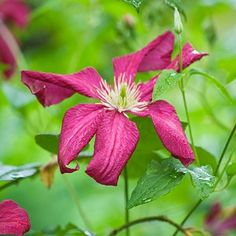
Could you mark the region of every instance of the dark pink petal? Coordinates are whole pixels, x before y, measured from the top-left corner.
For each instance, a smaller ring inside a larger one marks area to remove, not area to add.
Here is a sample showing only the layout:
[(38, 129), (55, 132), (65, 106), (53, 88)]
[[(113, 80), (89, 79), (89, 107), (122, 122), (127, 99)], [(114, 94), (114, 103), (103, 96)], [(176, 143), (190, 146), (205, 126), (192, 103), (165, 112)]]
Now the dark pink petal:
[(215, 202), (217, 203), (214, 203), (210, 209), (208, 214), (205, 220), (205, 224), (207, 225), (213, 223), (215, 222), (213, 221), (217, 221), (217, 218), (218, 220), (222, 212), (221, 204), (219, 202)]
[(106, 111), (100, 124), (97, 131), (96, 136), (94, 156), (89, 165), (86, 171), (88, 175), (89, 175), (93, 178), (98, 182), (105, 185), (117, 185), (118, 179), (120, 175), (122, 170), (128, 161), (134, 151), (139, 138), (139, 134), (136, 125), (127, 118), (124, 114), (113, 111)]
[[(182, 51), (182, 65), (183, 69), (184, 69), (193, 63), (199, 60), (203, 57), (208, 55), (209, 54), (204, 52), (202, 53), (201, 53), (195, 50), (190, 43), (186, 43), (183, 48)], [(177, 56), (171, 63), (168, 67), (168, 69), (173, 69), (177, 71), (179, 71), (179, 56)]]
[(173, 156), (177, 158), (186, 166), (190, 164), (190, 163), (194, 161), (194, 155), (192, 150), (189, 144), (186, 136), (184, 132), (180, 121), (173, 106), (167, 102), (162, 100), (159, 100), (149, 106), (149, 112), (156, 130), (156, 131), (160, 138), (163, 144), (170, 152)]
[(3, 71), (5, 77), (8, 79), (13, 75), (16, 67), (16, 62), (14, 54), (9, 46), (10, 45), (6, 41), (6, 39), (2, 33), (2, 28), (0, 23), (0, 64), (2, 64), (6, 65), (7, 68)]
[(21, 236), (28, 231), (29, 231), (30, 227), (30, 222), (29, 217), (26, 211), (16, 204), (14, 201), (10, 200), (6, 200), (2, 202), (0, 202), (0, 234)]
[(125, 80), (133, 81), (137, 72), (141, 72), (157, 70), (166, 68), (170, 64), (171, 60), (171, 55), (173, 50), (174, 44), (174, 37), (173, 33), (169, 32), (165, 32), (165, 33), (161, 35), (151, 42), (146, 46), (142, 49), (137, 52), (123, 56), (119, 57), (113, 59), (114, 75), (117, 80), (121, 75), (125, 74)]
[(89, 67), (84, 69), (77, 73), (66, 75), (57, 74), (40, 72), (28, 71), (22, 71), (22, 79), (23, 83), (27, 85), (33, 94), (35, 94), (43, 106), (49, 106), (58, 103), (74, 94), (76, 92), (86, 96), (94, 98), (98, 98), (97, 89), (101, 86), (102, 79), (95, 69)]
[[(236, 229), (236, 212), (235, 214), (228, 218), (223, 221), (218, 228), (218, 231), (226, 233), (225, 232), (231, 231), (235, 229)], [(221, 235), (223, 235), (222, 233)]]
[[(183, 68), (184, 69), (189, 66), (193, 63), (199, 60), (203, 57), (208, 55), (208, 53), (200, 53), (195, 50), (191, 45), (192, 44), (187, 43), (183, 48), (182, 52)], [(139, 89), (141, 93), (141, 96), (140, 100), (143, 101), (150, 101), (152, 97), (152, 94), (154, 86), (159, 76), (160, 75), (157, 75), (147, 82), (139, 84)], [(178, 56), (164, 69), (175, 69), (173, 70), (179, 71), (179, 56)]]
[(103, 111), (103, 106), (99, 105), (91, 104), (81, 104), (83, 105), (78, 105), (68, 110), (65, 115), (63, 121), (62, 128), (60, 136), (59, 149), (59, 154), (58, 159), (60, 168), (62, 173), (69, 173), (74, 171), (78, 169), (78, 166), (72, 169), (66, 166), (76, 158), (81, 151), (88, 143), (94, 135), (97, 129), (97, 127), (100, 123)]
[(5, 21), (11, 21), (18, 25), (18, 26), (23, 27), (27, 24), (30, 10), (26, 4), (23, 0), (3, 0), (1, 1), (0, 2), (0, 19), (4, 20)]

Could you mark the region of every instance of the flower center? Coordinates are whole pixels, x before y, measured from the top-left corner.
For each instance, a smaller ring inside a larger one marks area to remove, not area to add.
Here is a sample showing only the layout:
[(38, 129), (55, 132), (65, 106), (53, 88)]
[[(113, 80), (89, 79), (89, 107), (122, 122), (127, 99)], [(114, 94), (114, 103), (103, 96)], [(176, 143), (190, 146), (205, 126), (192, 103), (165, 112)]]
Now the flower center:
[(130, 83), (124, 80), (124, 75), (118, 79), (118, 81), (115, 80), (113, 88), (106, 83), (106, 81), (103, 81), (101, 85), (102, 89), (99, 89), (98, 91), (102, 104), (111, 110), (117, 110), (120, 112), (124, 112), (128, 111), (135, 112), (141, 111), (146, 107), (147, 103), (147, 102), (138, 101), (140, 100), (140, 92), (138, 86), (131, 82)]

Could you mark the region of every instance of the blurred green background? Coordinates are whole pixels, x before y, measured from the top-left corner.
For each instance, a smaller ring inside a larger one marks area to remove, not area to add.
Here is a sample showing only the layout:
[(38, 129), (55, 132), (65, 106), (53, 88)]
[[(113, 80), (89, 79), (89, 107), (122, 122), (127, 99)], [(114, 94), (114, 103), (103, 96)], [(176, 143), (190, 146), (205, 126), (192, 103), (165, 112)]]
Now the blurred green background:
[[(78, 71), (84, 67), (91, 66), (95, 67), (106, 80), (113, 81), (112, 58), (141, 48), (147, 43), (166, 30), (173, 30), (173, 11), (164, 1), (152, 0), (144, 1), (139, 13), (129, 4), (121, 0), (28, 0), (27, 2), (32, 10), (29, 25), (25, 30), (15, 30), (21, 46), (24, 61), (12, 80), (8, 82), (1, 80), (0, 101), (0, 161), (6, 164), (19, 165), (34, 162), (46, 163), (51, 159), (52, 155), (35, 144), (34, 136), (43, 133), (59, 134), (63, 114), (69, 108), (79, 103), (92, 102), (79, 95), (75, 95), (58, 105), (44, 109), (21, 83), (19, 70), (26, 69), (59, 73), (70, 73)], [(212, 75), (225, 86), (234, 100), (229, 102), (214, 85), (202, 77), (194, 76), (187, 81), (186, 90), (195, 143), (199, 146), (204, 148), (218, 158), (236, 119), (236, 48), (235, 44), (236, 32), (236, 0), (203, 0), (189, 1), (185, 0), (181, 6), (187, 15), (184, 23), (184, 41), (191, 42), (197, 50), (209, 52), (209, 56), (201, 61), (194, 64), (191, 68), (198, 68)], [(87, 164), (82, 163), (80, 171), (69, 175), (62, 176), (57, 169), (54, 182), (51, 189), (47, 189), (37, 176), (32, 179), (27, 179), (0, 192), (0, 199), (13, 199), (28, 211), (30, 215), (32, 226), (31, 232), (39, 231), (45, 228), (54, 227), (59, 225), (64, 226), (70, 222), (82, 228), (87, 229), (77, 209), (78, 201), (91, 225), (91, 230), (99, 235), (105, 235), (112, 229), (124, 223), (124, 207), (123, 180), (121, 176), (117, 187), (106, 187), (98, 184), (83, 172)], [(190, 180), (186, 178), (183, 183), (168, 195), (148, 204), (130, 210), (132, 220), (144, 216), (164, 214), (179, 223), (198, 198), (196, 192), (190, 184)], [(232, 181), (228, 189), (220, 193), (215, 193), (208, 199), (202, 205), (192, 218), (188, 221), (188, 225), (202, 226), (203, 218), (210, 204), (216, 199), (222, 202), (223, 206), (236, 206), (235, 193), (236, 181)], [(155, 222), (137, 226), (132, 229), (132, 235), (170, 235), (174, 230), (171, 226)], [(181, 94), (177, 88), (162, 96), (175, 106), (182, 121), (186, 121)], [(228, 152), (227, 157), (235, 148), (236, 140), (234, 138)], [(135, 186), (137, 179), (130, 179), (130, 192)], [(150, 79), (147, 75), (141, 75), (138, 80)], [(140, 165), (144, 162), (140, 158)]]

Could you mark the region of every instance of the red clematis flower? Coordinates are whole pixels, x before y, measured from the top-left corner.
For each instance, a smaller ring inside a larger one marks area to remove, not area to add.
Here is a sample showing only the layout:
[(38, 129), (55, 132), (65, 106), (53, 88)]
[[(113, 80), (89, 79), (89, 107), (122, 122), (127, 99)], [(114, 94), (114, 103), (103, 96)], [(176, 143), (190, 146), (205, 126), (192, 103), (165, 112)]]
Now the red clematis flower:
[(10, 200), (4, 200), (6, 201), (0, 202), (0, 234), (21, 236), (25, 233), (29, 231), (30, 227), (30, 222), (29, 217), (26, 211), (19, 206), (14, 201)]
[(205, 229), (210, 232), (212, 236), (226, 236), (231, 231), (236, 230), (236, 210), (235, 208), (229, 209), (222, 209), (221, 203), (217, 202), (215, 203), (214, 203), (210, 209), (208, 214), (205, 220)]
[(18, 52), (18, 47), (16, 42), (14, 38), (11, 33), (5, 25), (5, 23), (13, 23), (17, 25), (19, 27), (23, 27), (27, 25), (28, 19), (29, 10), (27, 6), (24, 2), (23, 0), (1, 0), (0, 3), (0, 63), (6, 64), (8, 68), (4, 70), (4, 74), (7, 79), (9, 79), (13, 74), (15, 70), (16, 66), (16, 59)]
[[(131, 113), (144, 117), (149, 116), (152, 120), (156, 131), (166, 148), (185, 165), (190, 164), (194, 159), (194, 155), (185, 135), (175, 110), (174, 107), (165, 101), (150, 102), (154, 84), (158, 77), (156, 77), (146, 83), (135, 84), (134, 80), (137, 72), (155, 70), (159, 70), (167, 68), (179, 70), (178, 63), (178, 57), (171, 61), (171, 56), (174, 45), (174, 35), (170, 32), (166, 32), (157, 38), (139, 51), (125, 56), (113, 59), (114, 75), (114, 86), (108, 85), (94, 69), (90, 67), (84, 69), (77, 73), (66, 75), (28, 71), (22, 71), (22, 80), (30, 89), (32, 93), (36, 95), (39, 101), (45, 106), (49, 106), (58, 103), (77, 92), (83, 95), (100, 100), (99, 104), (80, 104), (68, 110), (64, 117), (60, 138), (58, 159), (60, 167), (62, 173), (68, 173), (77, 170), (78, 166), (75, 168), (68, 167), (68, 164), (73, 161), (95, 134), (96, 138), (93, 158), (87, 168), (86, 172), (99, 183), (107, 185), (116, 185), (118, 180), (119, 175), (134, 151), (139, 138), (139, 133), (135, 123), (128, 119), (127, 113)], [(183, 68), (206, 55), (205, 53), (199, 53), (192, 48), (190, 44), (186, 44), (183, 49)]]

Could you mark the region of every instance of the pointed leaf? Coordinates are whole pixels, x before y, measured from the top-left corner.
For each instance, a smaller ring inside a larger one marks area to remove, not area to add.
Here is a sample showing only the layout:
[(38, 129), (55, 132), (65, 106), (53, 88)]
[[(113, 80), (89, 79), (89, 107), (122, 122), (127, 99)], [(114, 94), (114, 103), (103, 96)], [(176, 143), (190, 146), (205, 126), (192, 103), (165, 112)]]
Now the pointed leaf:
[(156, 161), (152, 161), (147, 170), (144, 176), (141, 177), (138, 182), (136, 187), (132, 193), (131, 197), (129, 201), (128, 206), (130, 208), (150, 202), (161, 196), (162, 196), (168, 193), (175, 187), (180, 183), (185, 173), (179, 172), (183, 166), (179, 161), (172, 158), (168, 158), (170, 159), (165, 160), (160, 163)]
[(0, 180), (3, 181), (12, 181), (17, 179), (24, 178), (32, 176), (37, 172), (38, 168), (41, 165), (38, 163), (34, 163), (20, 166), (16, 166), (4, 165), (0, 163)]
[(54, 154), (57, 154), (58, 152), (58, 147), (59, 137), (58, 135), (50, 134), (40, 134), (35, 136), (35, 141), (39, 146), (48, 151)]
[(145, 0), (123, 0), (126, 2), (130, 4), (136, 8), (137, 9), (139, 9), (141, 5), (144, 1)]
[(153, 92), (153, 93), (152, 97), (153, 101), (157, 101), (160, 97), (160, 96), (176, 86), (180, 80), (182, 75), (173, 70), (164, 70), (160, 75), (154, 87)]

